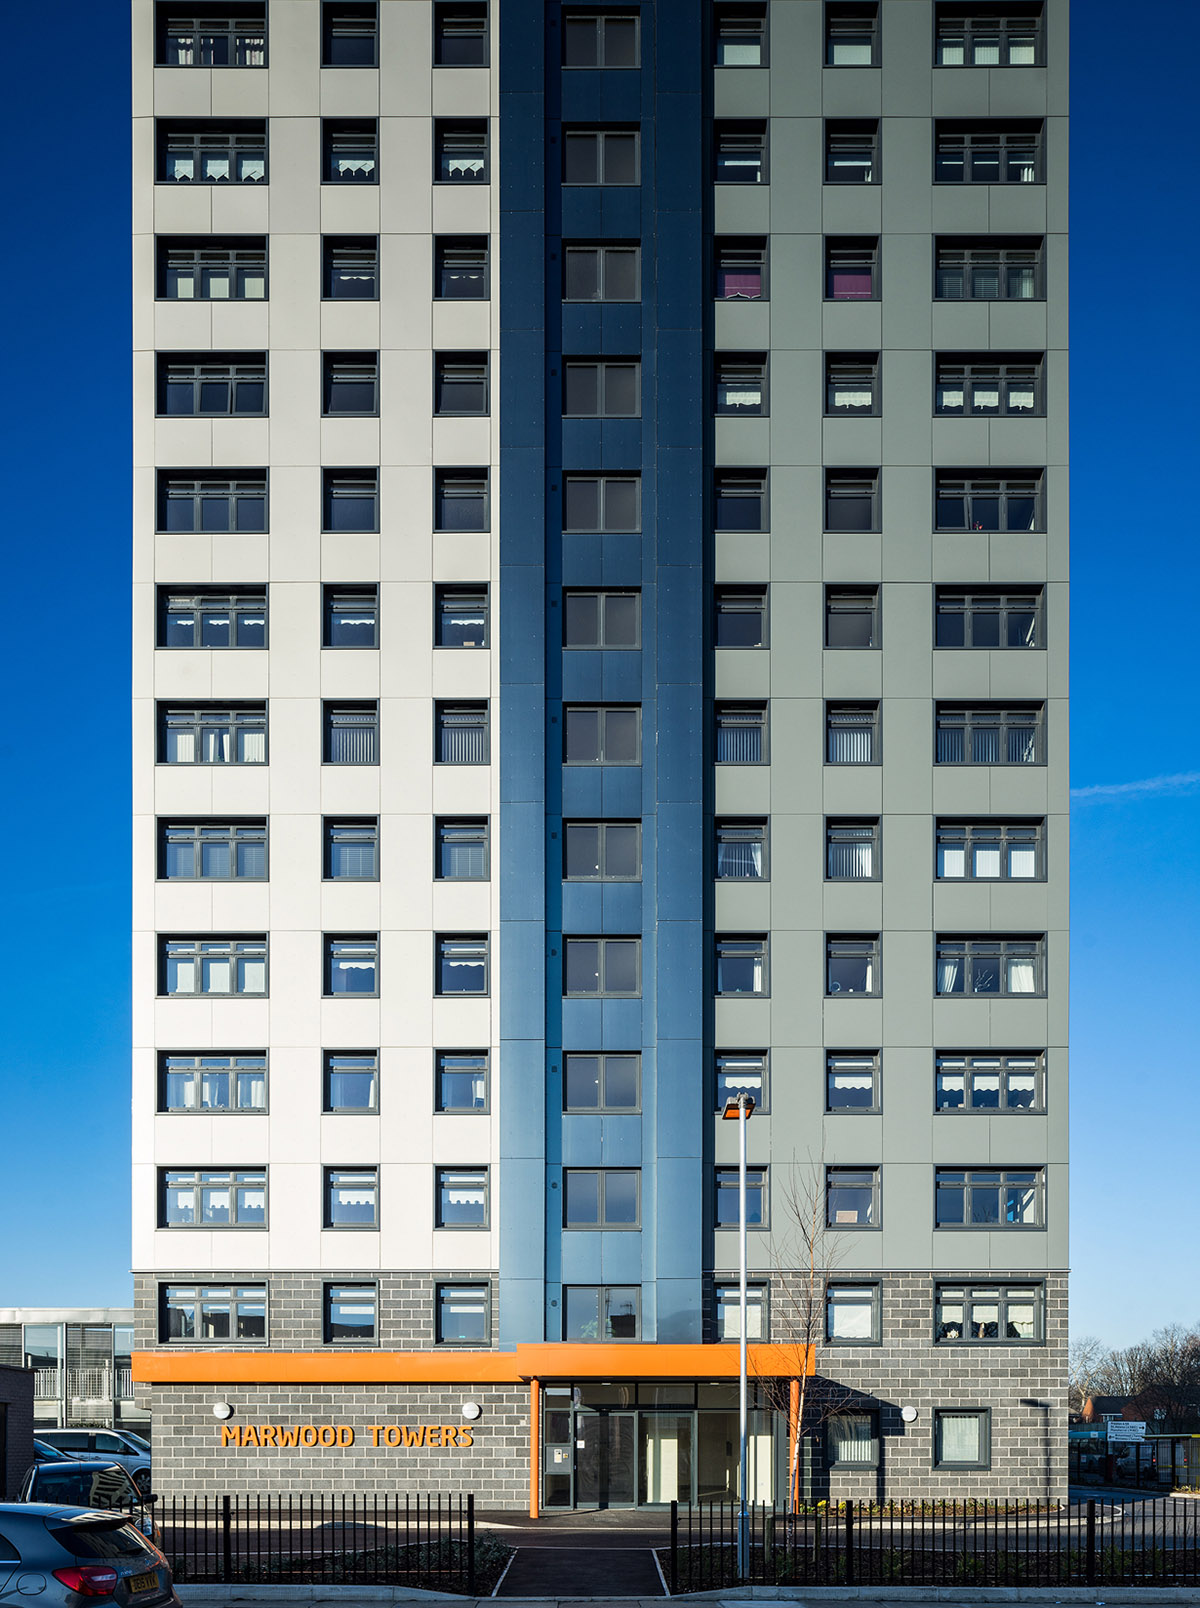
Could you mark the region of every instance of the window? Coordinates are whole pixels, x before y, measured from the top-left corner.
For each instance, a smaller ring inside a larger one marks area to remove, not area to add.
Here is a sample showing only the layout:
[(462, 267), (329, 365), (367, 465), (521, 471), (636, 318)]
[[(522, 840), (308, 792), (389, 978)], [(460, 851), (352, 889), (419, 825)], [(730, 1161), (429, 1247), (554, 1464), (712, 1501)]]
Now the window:
[(483, 997), (489, 992), (489, 945), (487, 934), (461, 935), (440, 935), (435, 935), (436, 970), (435, 979), (435, 994), (440, 997), (470, 996)]
[(715, 530), (744, 532), (768, 530), (769, 526), (767, 484), (767, 470), (715, 470), (713, 478), (713, 514)]
[(475, 586), (444, 585), (435, 587), (434, 645), (438, 647), (459, 648), (486, 648), (489, 643), (489, 590), (486, 584)]
[(635, 68), (640, 64), (639, 45), (640, 19), (637, 15), (612, 11), (599, 13), (566, 10), (563, 19), (563, 66), (570, 68), (591, 68), (612, 69)]
[(826, 1440), (827, 1460), (831, 1468), (863, 1469), (877, 1467), (879, 1462), (879, 1420), (877, 1412), (837, 1412), (827, 1420)]
[(159, 705), (159, 762), (171, 764), (265, 764), (267, 760), (267, 713), (264, 705), (231, 707)]
[(1044, 530), (1042, 476), (1038, 470), (1009, 472), (995, 471), (989, 473), (937, 472), (935, 490), (935, 528), (940, 531), (1014, 532)]
[[(741, 1310), (740, 1287), (738, 1283), (719, 1283), (714, 1286), (714, 1303), (716, 1338), (718, 1342), (739, 1342), (741, 1335)], [(751, 1343), (765, 1340), (767, 1335), (767, 1289), (765, 1285), (748, 1283), (746, 1289), (746, 1338)]]
[(489, 823), (487, 817), (466, 819), (438, 818), (435, 823), (436, 841), (436, 856), (435, 875), (440, 880), (488, 880), (490, 875), (489, 854)]
[(1042, 709), (1040, 705), (1009, 706), (992, 705), (970, 706), (938, 704), (936, 708), (936, 734), (935, 763), (993, 765), (1008, 764), (1039, 765), (1045, 763)]
[(328, 998), (379, 997), (379, 941), (377, 933), (352, 935), (326, 935), (324, 939), (325, 961), (324, 995)]
[(567, 127), (563, 131), (564, 162), (563, 183), (571, 185), (608, 186), (631, 186), (640, 184), (640, 136), (636, 127), (608, 129)]
[(259, 1341), (266, 1340), (267, 1288), (265, 1284), (202, 1286), (165, 1285), (160, 1287), (159, 1343), (184, 1342), (189, 1343)]
[(836, 1283), (827, 1285), (825, 1293), (825, 1330), (827, 1340), (832, 1343), (853, 1343), (878, 1342), (881, 1338), (881, 1293), (879, 1284)]
[(565, 1169), (563, 1175), (564, 1228), (587, 1228), (592, 1227), (614, 1229), (637, 1228), (640, 1218), (640, 1172), (634, 1169)]
[(882, 995), (879, 935), (826, 935), (826, 992), (828, 996), (851, 997), (870, 997)]
[(1039, 936), (957, 938), (937, 936), (937, 995), (942, 996), (969, 995), (1045, 996), (1045, 940)]
[(265, 352), (238, 353), (222, 352), (203, 353), (161, 352), (157, 354), (157, 412), (159, 416), (265, 416), (267, 412), (267, 361)]
[(936, 594), (935, 641), (937, 647), (972, 648), (1045, 648), (1042, 587), (1016, 592), (987, 589), (964, 593), (939, 587)]
[(937, 879), (1039, 880), (1044, 877), (1044, 823), (1040, 821), (1008, 821), (997, 819), (962, 821), (940, 819), (937, 823)]
[(165, 533), (189, 533), (261, 532), (267, 530), (267, 481), (265, 469), (242, 471), (234, 475), (218, 470), (205, 472), (158, 470), (158, 531)]
[(935, 1288), (935, 1342), (991, 1342), (1000, 1341), (1038, 1343), (1043, 1337), (1044, 1288), (1041, 1284), (974, 1286), (937, 1284)]
[(718, 996), (766, 996), (769, 992), (768, 959), (768, 942), (766, 936), (745, 934), (727, 935), (717, 934), (714, 939), (715, 961), (715, 991)]
[(322, 118), (322, 181), (328, 183), (354, 183), (375, 184), (379, 183), (378, 142), (378, 122), (374, 119), (355, 120)]
[(636, 997), (640, 995), (641, 939), (636, 937), (564, 937), (563, 942), (564, 953), (563, 982), (564, 997)]
[(434, 127), (434, 182), (467, 183), (488, 183), (488, 127), (486, 119), (453, 119), (437, 118)]
[(327, 417), (336, 416), (371, 417), (379, 414), (379, 361), (377, 352), (323, 352), (322, 357), (322, 414)]
[(880, 411), (880, 382), (878, 353), (830, 353), (825, 354), (825, 414), (829, 417), (876, 416)]
[(264, 1112), (267, 1108), (267, 1057), (265, 1053), (214, 1054), (198, 1053), (165, 1053), (159, 1056), (159, 1111), (167, 1112), (215, 1113), (225, 1111)]
[(641, 709), (637, 705), (584, 707), (570, 706), (564, 707), (564, 763), (568, 765), (636, 765), (641, 763)]
[(484, 1050), (474, 1051), (435, 1051), (435, 1110), (443, 1113), (466, 1112), (486, 1112), (489, 1108), (488, 1067), (488, 1053)]
[(715, 646), (719, 648), (761, 648), (767, 646), (767, 615), (768, 589), (764, 586), (751, 587), (717, 587), (714, 596), (715, 627), (714, 634)]
[(765, 416), (769, 411), (767, 385), (767, 354), (725, 353), (714, 354), (714, 410), (717, 415), (742, 416)]
[(435, 379), (434, 413), (439, 416), (487, 416), (489, 411), (489, 361), (487, 352), (454, 351), (434, 353)]
[(573, 1054), (564, 1055), (563, 1077), (564, 1091), (564, 1109), (568, 1112), (630, 1113), (640, 1109), (640, 1054)]
[(377, 585), (351, 587), (334, 584), (323, 587), (323, 646), (327, 648), (376, 648), (379, 644), (379, 590)]
[(488, 34), (488, 12), (485, 0), (434, 0), (434, 65), (446, 67), (486, 67), (489, 63)]
[(326, 1167), (324, 1171), (324, 1212), (323, 1227), (327, 1229), (378, 1229), (379, 1177), (377, 1167), (348, 1168)]
[(562, 875), (568, 880), (613, 881), (637, 881), (641, 879), (641, 823), (636, 821), (567, 822), (563, 823), (564, 858)]
[(1040, 120), (971, 123), (939, 118), (935, 126), (935, 181), (945, 183), (995, 184), (1028, 184), (1044, 182), (1042, 154), (1043, 125)]
[(564, 649), (603, 649), (612, 650), (635, 649), (641, 646), (641, 596), (639, 591), (571, 591), (563, 593)]
[(1044, 1227), (1044, 1170), (1036, 1167), (1016, 1169), (979, 1168), (971, 1170), (935, 1169), (935, 1227), (991, 1228)]
[(878, 1111), (880, 1107), (879, 1079), (880, 1065), (878, 1052), (860, 1053), (839, 1051), (826, 1054), (826, 1110), (831, 1113), (861, 1113)]
[(880, 822), (878, 818), (864, 819), (826, 819), (826, 879), (831, 880), (877, 880), (881, 873), (880, 834)]
[(321, 7), (322, 37), (322, 54), (321, 63), (323, 67), (375, 67), (377, 63), (377, 5), (369, 0), (349, 0), (349, 4), (337, 0), (324, 0)]
[(488, 1228), (489, 1220), (489, 1176), (487, 1167), (459, 1168), (440, 1167), (436, 1169), (436, 1205), (435, 1228)]
[(379, 250), (377, 236), (322, 236), (322, 297), (331, 300), (379, 300)]
[[(740, 1223), (739, 1170), (736, 1166), (715, 1168), (715, 1227), (720, 1228), (738, 1228)], [(767, 1168), (748, 1167), (746, 1173), (746, 1221), (748, 1226), (765, 1227), (768, 1221)]]
[(861, 588), (827, 587), (825, 597), (825, 647), (830, 648), (879, 648), (881, 644), (879, 597), (879, 589), (875, 587)]
[(640, 300), (640, 246), (635, 243), (592, 244), (564, 243), (564, 300), (568, 302), (635, 302)]
[(1011, 416), (1020, 417), (1044, 416), (1043, 357), (1040, 353), (1015, 353), (1002, 358), (989, 354), (938, 354), (936, 361), (935, 413), (940, 416), (981, 417)]
[(830, 764), (879, 764), (879, 722), (880, 708), (878, 704), (845, 704), (828, 702), (826, 706), (827, 745), (826, 762)]
[(485, 765), (490, 762), (489, 706), (487, 702), (440, 702), (435, 703), (435, 764)]
[(990, 1411), (986, 1409), (936, 1410), (934, 1417), (934, 1464), (935, 1468), (985, 1470), (990, 1468)]
[(879, 299), (878, 262), (878, 240), (874, 237), (840, 237), (827, 239), (825, 245), (826, 283), (826, 299), (857, 301)]
[(434, 529), (438, 532), (466, 532), (485, 531), (489, 529), (489, 471), (485, 468), (434, 469)]
[(265, 183), (267, 178), (267, 127), (265, 119), (197, 120), (160, 119), (156, 119), (157, 171), (158, 183), (246, 184)]
[(767, 1109), (767, 1052), (722, 1050), (715, 1053), (715, 1079), (716, 1111), (723, 1112), (728, 1102), (737, 1100), (739, 1095), (746, 1094), (753, 1098), (756, 1110), (761, 1111)]
[(324, 1053), (323, 1110), (327, 1113), (373, 1113), (379, 1110), (379, 1056), (377, 1051), (341, 1051)]
[(825, 121), (825, 182), (832, 184), (879, 184), (881, 180), (879, 153), (879, 124), (877, 120), (843, 119)]
[(376, 817), (356, 819), (324, 819), (324, 877), (329, 880), (377, 880), (379, 873), (379, 823)]
[(159, 236), (156, 242), (157, 268), (157, 295), (163, 300), (261, 300), (267, 296), (267, 242), (265, 236), (244, 235), (240, 236), (205, 235), (201, 236)]
[(265, 590), (238, 593), (222, 591), (178, 593), (161, 586), (158, 591), (158, 648), (262, 648), (266, 646), (266, 612), (267, 598)]
[(1042, 276), (1042, 240), (1038, 237), (984, 237), (977, 239), (942, 236), (936, 240), (935, 296), (939, 299), (1044, 300)]
[(825, 65), (839, 67), (878, 66), (878, 0), (860, 3), (856, 0), (827, 0), (825, 11)]
[(324, 763), (343, 765), (375, 765), (379, 763), (379, 710), (376, 702), (346, 703), (325, 701), (323, 705), (324, 727)]
[(717, 301), (767, 300), (767, 242), (762, 236), (723, 236), (714, 239), (714, 296)]
[(938, 1112), (957, 1111), (993, 1111), (1016, 1112), (1045, 1110), (1045, 1078), (1044, 1056), (1040, 1053), (1000, 1053), (985, 1051), (976, 1053), (939, 1053), (936, 1058), (935, 1108)]
[(826, 1167), (827, 1227), (837, 1229), (855, 1227), (879, 1227), (881, 1222), (880, 1193), (880, 1169), (876, 1167)]
[(203, 4), (156, 7), (156, 65), (172, 67), (264, 67), (266, 63), (266, 17), (264, 4), (243, 1), (227, 10)]
[(436, 1343), (486, 1345), (489, 1337), (490, 1290), (488, 1284), (456, 1285), (438, 1284), (435, 1291), (436, 1312), (435, 1323)]
[(936, 64), (940, 66), (1031, 66), (1041, 64), (1042, 0), (1003, 0), (998, 4), (967, 0), (967, 3), (941, 3), (936, 8)]
[(377, 468), (324, 469), (322, 473), (323, 487), (322, 528), (325, 533), (376, 532), (379, 527), (379, 479)]
[(434, 237), (434, 298), (451, 300), (490, 299), (489, 249), (487, 236), (441, 236)]
[(564, 1305), (563, 1338), (569, 1341), (600, 1341), (637, 1340), (640, 1336), (640, 1288), (636, 1286), (565, 1286), (563, 1291)]
[(378, 1288), (373, 1282), (352, 1284), (328, 1284), (324, 1286), (324, 1344), (375, 1344), (378, 1340)]
[(564, 365), (563, 416), (583, 418), (636, 418), (641, 414), (641, 364), (639, 359), (610, 359), (580, 360), (568, 359)]
[(564, 477), (563, 494), (563, 533), (618, 532), (640, 532), (640, 474), (608, 475), (585, 475), (569, 474)]
[(159, 876), (164, 879), (263, 880), (267, 878), (267, 824), (265, 819), (247, 820), (221, 820), (159, 821)]
[(763, 3), (749, 4), (727, 0), (713, 8), (713, 32), (715, 65), (730, 67), (758, 67), (767, 65), (767, 6)]
[(714, 705), (715, 733), (714, 763), (765, 764), (768, 757), (768, 706), (764, 703), (741, 703), (721, 702)]
[(765, 819), (758, 820), (735, 818), (715, 821), (715, 877), (722, 880), (766, 880), (769, 872), (767, 849), (767, 823)]
[(832, 532), (871, 532), (880, 530), (879, 501), (879, 470), (871, 470), (854, 472), (827, 470), (825, 474), (825, 530)]
[(265, 1169), (229, 1170), (190, 1170), (160, 1169), (159, 1228), (203, 1227), (265, 1228), (267, 1224), (267, 1175)]
[(763, 121), (719, 119), (713, 125), (713, 178), (716, 183), (758, 184), (767, 182), (767, 124)]

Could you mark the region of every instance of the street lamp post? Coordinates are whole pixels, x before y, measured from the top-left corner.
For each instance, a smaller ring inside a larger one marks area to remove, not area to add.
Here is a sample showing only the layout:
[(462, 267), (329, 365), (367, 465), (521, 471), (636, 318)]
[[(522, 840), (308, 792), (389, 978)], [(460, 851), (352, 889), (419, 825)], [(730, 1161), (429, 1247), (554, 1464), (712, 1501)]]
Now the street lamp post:
[(737, 1536), (737, 1568), (739, 1581), (746, 1580), (749, 1548), (747, 1498), (748, 1454), (747, 1299), (747, 1155), (746, 1126), (755, 1107), (754, 1097), (744, 1091), (727, 1100), (722, 1115), (724, 1120), (738, 1121), (739, 1127), (739, 1427), (740, 1432), (738, 1529)]

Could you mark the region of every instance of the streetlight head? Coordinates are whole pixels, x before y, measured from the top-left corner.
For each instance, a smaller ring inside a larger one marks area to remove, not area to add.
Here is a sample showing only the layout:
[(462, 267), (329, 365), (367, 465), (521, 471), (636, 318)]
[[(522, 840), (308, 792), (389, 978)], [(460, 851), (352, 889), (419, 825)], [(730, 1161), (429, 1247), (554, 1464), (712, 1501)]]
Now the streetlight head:
[(755, 1101), (752, 1095), (745, 1093), (735, 1096), (728, 1096), (722, 1114), (722, 1120), (728, 1120), (737, 1121), (742, 1120), (742, 1111), (747, 1121), (755, 1108)]

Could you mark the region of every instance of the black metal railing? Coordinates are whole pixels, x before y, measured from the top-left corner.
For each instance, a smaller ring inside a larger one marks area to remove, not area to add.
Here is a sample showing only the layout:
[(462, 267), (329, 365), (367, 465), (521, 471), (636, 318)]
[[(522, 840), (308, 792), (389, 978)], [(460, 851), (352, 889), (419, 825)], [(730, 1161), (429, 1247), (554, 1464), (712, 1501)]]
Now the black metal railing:
[(330, 1496), (233, 1495), (160, 1498), (154, 1509), (162, 1534), (161, 1544), (177, 1583), (384, 1584), (439, 1589), (474, 1596), (486, 1584), (478, 1565), (473, 1495), (386, 1495)]
[(983, 1586), (1200, 1585), (1200, 1503), (1167, 1497), (1129, 1502), (1092, 1500), (1081, 1503), (953, 1501), (844, 1502), (824, 1504), (793, 1515), (767, 1505), (750, 1506), (746, 1569), (739, 1574), (737, 1559), (738, 1508), (737, 1503), (671, 1504), (671, 1545), (659, 1554), (671, 1594), (728, 1587), (737, 1584), (875, 1586)]

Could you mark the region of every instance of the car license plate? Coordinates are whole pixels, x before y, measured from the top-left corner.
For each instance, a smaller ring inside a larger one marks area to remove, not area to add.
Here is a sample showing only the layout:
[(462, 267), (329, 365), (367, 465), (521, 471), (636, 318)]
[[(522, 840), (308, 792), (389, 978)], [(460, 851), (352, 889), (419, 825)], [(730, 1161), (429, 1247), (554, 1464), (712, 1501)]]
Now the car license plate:
[(157, 1573), (152, 1571), (130, 1577), (128, 1581), (129, 1591), (134, 1594), (144, 1593), (155, 1590), (159, 1584)]

